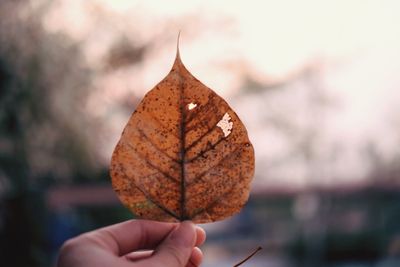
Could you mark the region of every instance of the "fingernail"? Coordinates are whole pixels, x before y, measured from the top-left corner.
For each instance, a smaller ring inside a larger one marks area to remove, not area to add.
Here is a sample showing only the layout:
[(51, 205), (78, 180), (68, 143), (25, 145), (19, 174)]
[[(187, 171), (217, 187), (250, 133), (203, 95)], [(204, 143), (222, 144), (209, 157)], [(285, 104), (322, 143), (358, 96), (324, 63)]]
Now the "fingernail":
[(195, 241), (196, 237), (196, 233), (194, 225), (191, 221), (185, 221), (181, 223), (180, 223), (177, 228), (173, 231), (170, 237), (170, 240), (178, 244), (186, 247), (193, 246), (194, 246)]

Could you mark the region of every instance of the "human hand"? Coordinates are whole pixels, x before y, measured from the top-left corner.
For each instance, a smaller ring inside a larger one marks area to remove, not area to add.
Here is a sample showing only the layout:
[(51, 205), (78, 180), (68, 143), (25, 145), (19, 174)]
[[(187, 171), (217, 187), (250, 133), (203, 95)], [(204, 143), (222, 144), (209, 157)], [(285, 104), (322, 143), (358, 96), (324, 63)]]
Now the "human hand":
[(140, 220), (131, 220), (129, 221), (117, 224), (86, 233), (67, 241), (61, 249), (57, 265), (57, 267), (156, 267), (164, 266), (167, 267), (194, 267), (200, 265), (203, 256), (201, 251), (198, 247), (205, 241), (206, 236), (204, 230), (195, 226), (192, 222), (188, 221), (181, 223), (164, 223), (152, 221)]

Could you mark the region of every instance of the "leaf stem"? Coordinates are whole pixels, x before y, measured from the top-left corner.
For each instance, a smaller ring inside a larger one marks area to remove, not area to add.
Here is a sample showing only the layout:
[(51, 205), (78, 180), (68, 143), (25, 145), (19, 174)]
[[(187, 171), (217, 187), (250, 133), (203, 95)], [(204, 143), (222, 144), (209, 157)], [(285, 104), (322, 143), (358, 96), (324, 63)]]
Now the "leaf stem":
[(243, 260), (232, 267), (237, 267), (243, 264), (244, 263), (252, 257), (259, 251), (263, 248), (260, 246), (248, 256)]

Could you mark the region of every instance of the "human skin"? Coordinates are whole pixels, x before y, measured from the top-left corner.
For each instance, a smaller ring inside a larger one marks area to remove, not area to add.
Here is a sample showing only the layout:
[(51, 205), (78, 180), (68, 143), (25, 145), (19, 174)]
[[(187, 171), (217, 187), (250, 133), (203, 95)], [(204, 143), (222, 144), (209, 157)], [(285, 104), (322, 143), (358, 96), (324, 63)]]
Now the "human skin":
[(157, 267), (161, 266), (170, 267), (190, 267), (199, 266), (204, 256), (198, 246), (204, 243), (206, 236), (203, 229), (194, 225), (191, 221), (187, 221), (180, 223), (166, 223), (142, 220), (131, 220), (86, 233), (65, 242), (60, 251), (57, 267)]

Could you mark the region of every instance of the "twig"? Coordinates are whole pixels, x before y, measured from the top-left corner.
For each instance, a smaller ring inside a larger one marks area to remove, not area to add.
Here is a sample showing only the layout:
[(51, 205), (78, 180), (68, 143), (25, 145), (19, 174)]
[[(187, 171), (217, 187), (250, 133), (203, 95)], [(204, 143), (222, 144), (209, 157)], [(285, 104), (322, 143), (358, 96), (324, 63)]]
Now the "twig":
[(251, 258), (252, 257), (259, 251), (263, 248), (260, 246), (258, 248), (247, 257), (243, 260), (232, 267), (237, 267), (241, 265)]

